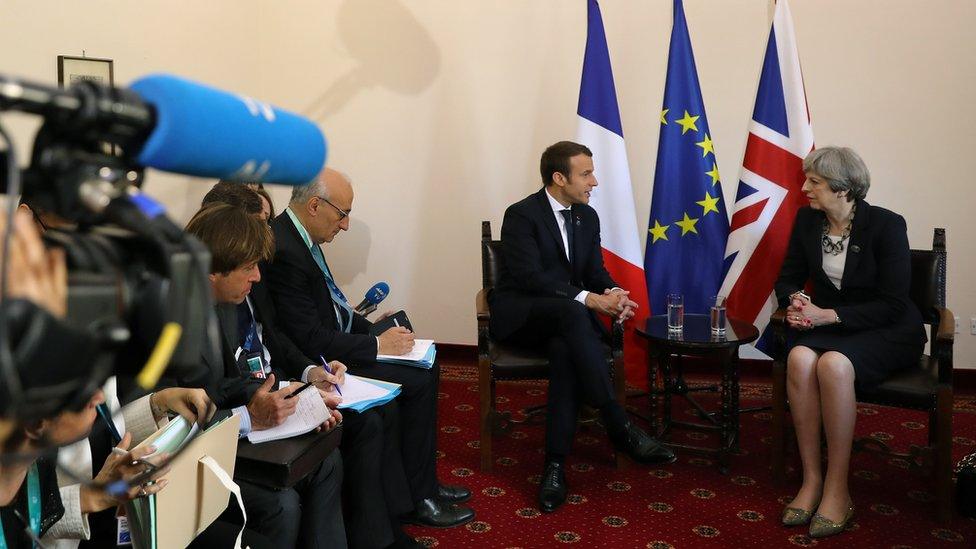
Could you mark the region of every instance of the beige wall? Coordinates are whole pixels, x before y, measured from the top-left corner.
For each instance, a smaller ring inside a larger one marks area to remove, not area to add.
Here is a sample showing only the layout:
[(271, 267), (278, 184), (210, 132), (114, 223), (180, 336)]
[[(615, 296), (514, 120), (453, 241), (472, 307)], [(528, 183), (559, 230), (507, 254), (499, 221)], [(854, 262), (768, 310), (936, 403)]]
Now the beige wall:
[[(420, 333), (445, 342), (474, 344), (473, 296), (480, 286), (479, 220), (490, 219), (498, 227), (506, 205), (537, 189), (536, 160), (546, 144), (575, 135), (575, 112), (586, 27), (584, 0), (504, 0), (490, 2), (436, 0), (255, 1), (101, 1), (5, 0), (0, 6), (0, 70), (53, 82), (57, 54), (113, 57), (119, 84), (151, 71), (168, 71), (255, 96), (310, 116), (320, 123), (331, 143), (329, 163), (351, 174), (357, 191), (352, 227), (327, 252), (347, 295), (358, 296), (377, 280), (389, 280), (393, 292), (386, 305), (407, 309)], [(963, 320), (955, 352), (957, 367), (976, 367), (976, 336), (969, 335), (969, 318), (976, 315), (976, 297), (967, 274), (976, 268), (970, 157), (976, 149), (976, 65), (971, 24), (976, 18), (976, 3), (968, 0), (793, 0), (792, 7), (817, 144), (846, 144), (862, 152), (875, 177), (869, 200), (906, 215), (913, 247), (928, 247), (933, 226), (949, 229), (949, 305)], [(725, 192), (733, 194), (773, 5), (767, 0), (686, 0), (686, 9)], [(671, 18), (671, 0), (604, 0), (602, 4), (630, 160), (639, 227), (645, 225), (650, 198)], [(210, 182), (152, 172), (148, 189), (165, 201), (179, 220), (187, 219)], [(28, 146), (32, 123), (19, 118), (12, 123), (23, 148)], [(273, 191), (280, 210), (289, 192), (284, 188)]]

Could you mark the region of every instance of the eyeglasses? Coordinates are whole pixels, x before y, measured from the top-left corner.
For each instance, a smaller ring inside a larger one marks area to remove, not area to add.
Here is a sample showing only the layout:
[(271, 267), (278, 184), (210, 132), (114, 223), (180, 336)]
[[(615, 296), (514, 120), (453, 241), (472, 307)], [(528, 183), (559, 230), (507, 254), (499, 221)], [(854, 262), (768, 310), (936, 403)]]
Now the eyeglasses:
[(334, 209), (338, 212), (340, 216), (339, 221), (343, 220), (350, 215), (350, 212), (343, 210), (334, 204), (328, 199), (322, 196), (316, 195), (316, 197), (330, 205)]

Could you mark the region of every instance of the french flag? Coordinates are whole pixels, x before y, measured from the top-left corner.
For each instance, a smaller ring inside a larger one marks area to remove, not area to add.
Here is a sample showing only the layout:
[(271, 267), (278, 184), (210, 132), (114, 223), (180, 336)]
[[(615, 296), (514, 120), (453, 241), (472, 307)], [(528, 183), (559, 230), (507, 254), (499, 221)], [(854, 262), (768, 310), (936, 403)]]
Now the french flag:
[(649, 314), (647, 293), (635, 206), (625, 145), (605, 33), (599, 6), (597, 0), (588, 0), (588, 19), (587, 36), (578, 107), (577, 142), (589, 147), (594, 155), (595, 175), (599, 184), (592, 193), (590, 204), (598, 212), (601, 225), (601, 243), (605, 265), (612, 277), (620, 287), (630, 291), (630, 297), (640, 305), (633, 320), (628, 322), (625, 333), (625, 360), (627, 380), (634, 385), (646, 386), (646, 344), (634, 331), (634, 326), (642, 325)]
[[(797, 210), (808, 203), (801, 190), (805, 178), (801, 162), (815, 145), (788, 0), (778, 0), (768, 40), (737, 191), (732, 211), (725, 261), (728, 270), (720, 294), (728, 296), (728, 316), (752, 322), (762, 334), (755, 347), (761, 351), (766, 350), (768, 319), (777, 306), (773, 288), (785, 256)], [(765, 357), (744, 350), (742, 355), (754, 358)]]

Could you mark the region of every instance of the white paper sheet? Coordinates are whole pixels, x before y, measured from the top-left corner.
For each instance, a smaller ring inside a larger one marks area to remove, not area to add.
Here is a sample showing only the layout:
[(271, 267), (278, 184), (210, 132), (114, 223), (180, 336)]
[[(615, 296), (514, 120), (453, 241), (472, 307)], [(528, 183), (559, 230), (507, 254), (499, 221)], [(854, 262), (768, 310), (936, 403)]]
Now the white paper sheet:
[[(310, 387), (296, 396), (299, 400), (295, 412), (279, 425), (270, 429), (255, 431), (251, 431), (248, 437), (249, 441), (254, 444), (294, 437), (311, 431), (325, 422), (331, 415), (324, 403), (316, 387)], [(288, 386), (289, 382), (284, 381), (279, 384), (279, 389)]]

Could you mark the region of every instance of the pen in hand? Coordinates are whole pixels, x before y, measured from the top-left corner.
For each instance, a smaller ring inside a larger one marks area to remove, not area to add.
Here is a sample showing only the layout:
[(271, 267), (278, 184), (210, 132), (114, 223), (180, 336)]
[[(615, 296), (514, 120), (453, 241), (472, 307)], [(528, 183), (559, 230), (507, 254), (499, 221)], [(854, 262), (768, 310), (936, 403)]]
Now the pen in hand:
[[(325, 371), (331, 375), (335, 375), (334, 374), (327, 362), (322, 355), (319, 356), (320, 360)], [(342, 395), (341, 390), (338, 384), (334, 384), (336, 391), (340, 396)]]
[(310, 383), (312, 382), (307, 382), (301, 387), (288, 395), (284, 397), (285, 400), (290, 399), (296, 396), (303, 391), (314, 384)]

